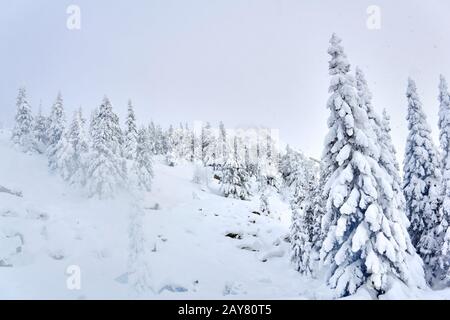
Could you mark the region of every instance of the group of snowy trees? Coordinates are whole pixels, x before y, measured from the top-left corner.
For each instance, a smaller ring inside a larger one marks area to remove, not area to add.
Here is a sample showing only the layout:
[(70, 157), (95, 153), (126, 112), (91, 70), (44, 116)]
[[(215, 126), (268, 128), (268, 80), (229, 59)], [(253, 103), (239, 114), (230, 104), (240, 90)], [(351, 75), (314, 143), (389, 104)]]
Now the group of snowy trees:
[[(317, 274), (324, 269), (328, 284), (340, 297), (355, 293), (359, 288), (364, 286), (376, 295), (384, 293), (397, 280), (411, 286), (422, 287), (424, 270), (429, 284), (444, 283), (449, 280), (450, 246), (450, 232), (448, 226), (450, 207), (450, 100), (445, 79), (441, 76), (439, 100), (440, 104), (439, 119), (441, 154), (434, 145), (428, 124), (413, 80), (408, 81), (407, 97), (408, 101), (408, 134), (404, 162), (404, 176), (402, 182), (391, 137), (390, 119), (386, 111), (380, 116), (372, 106), (372, 97), (362, 70), (357, 67), (354, 78), (350, 72), (350, 67), (339, 38), (333, 34), (328, 52), (331, 57), (329, 68), (331, 79), (330, 87), (328, 131), (320, 168), (320, 174), (317, 180), (310, 179), (311, 186), (306, 192), (306, 197), (299, 199), (300, 206), (294, 212), (291, 234), (292, 258), (298, 270), (304, 274)], [(424, 264), (416, 262), (419, 256), (423, 259)]]
[(426, 116), (422, 109), (422, 104), (419, 98), (415, 82), (409, 78), (407, 91), (408, 107), (408, 117), (407, 115), (409, 134), (407, 140), (405, 152), (404, 167), (403, 189), (406, 202), (406, 212), (410, 221), (409, 232), (413, 244), (424, 261), (427, 279), (431, 283), (448, 282), (450, 276), (449, 272), (450, 260), (449, 248), (450, 242), (450, 230), (448, 226), (450, 211), (450, 177), (449, 173), (450, 163), (449, 145), (450, 141), (450, 98), (445, 78), (441, 75), (439, 86), (439, 122), (441, 151), (434, 145), (431, 135), (431, 130), (427, 122)]
[[(301, 180), (305, 178), (294, 172), (298, 166), (303, 166), (307, 159), (291, 159), (294, 152), (288, 148), (288, 155), (282, 159), (291, 161), (289, 169), (286, 163), (280, 163), (280, 155), (268, 130), (255, 130), (257, 133), (253, 140), (238, 132), (231, 136), (225, 128), (224, 124), (220, 123), (218, 129), (214, 129), (209, 122), (196, 129), (181, 124), (175, 128), (171, 125), (166, 131), (152, 122), (147, 126), (138, 129), (132, 102), (128, 104), (127, 116), (123, 127), (108, 98), (104, 98), (100, 106), (91, 113), (90, 121), (86, 120), (81, 109), (75, 111), (70, 123), (66, 124), (66, 114), (62, 95), (59, 93), (48, 117), (44, 116), (41, 109), (35, 117), (27, 100), (26, 90), (21, 87), (17, 100), (17, 114), (12, 136), (12, 141), (25, 152), (35, 152), (47, 155), (50, 171), (59, 173), (63, 179), (72, 185), (83, 187), (91, 197), (108, 198), (114, 196), (118, 190), (131, 185), (145, 191), (150, 191), (153, 174), (152, 163), (153, 156), (159, 156), (171, 167), (183, 162), (195, 162), (207, 170), (207, 179), (216, 178), (225, 197), (247, 200), (252, 196), (252, 181), (256, 182), (258, 191), (261, 192), (261, 211), (269, 213), (268, 195), (272, 189), (278, 191), (285, 180), (293, 194), (298, 193), (298, 189), (303, 188)], [(279, 166), (284, 166), (284, 170), (293, 170), (282, 177)]]
[(70, 184), (85, 188), (91, 197), (110, 198), (121, 188), (132, 186), (145, 191), (150, 191), (153, 174), (152, 167), (152, 158), (154, 150), (150, 147), (153, 136), (149, 136), (149, 130), (145, 128), (137, 129), (135, 116), (131, 102), (129, 103), (127, 119), (125, 129), (121, 128), (119, 118), (114, 112), (109, 100), (106, 96), (101, 105), (92, 114), (89, 125), (83, 115), (81, 108), (74, 112), (71, 123), (67, 124), (62, 95), (59, 93), (48, 117), (44, 116), (40, 110), (37, 116), (33, 115), (27, 99), (26, 90), (21, 87), (17, 100), (17, 112), (15, 124), (12, 135), (12, 141), (25, 152), (35, 152), (47, 155), (49, 169), (53, 172), (59, 173), (63, 179)]

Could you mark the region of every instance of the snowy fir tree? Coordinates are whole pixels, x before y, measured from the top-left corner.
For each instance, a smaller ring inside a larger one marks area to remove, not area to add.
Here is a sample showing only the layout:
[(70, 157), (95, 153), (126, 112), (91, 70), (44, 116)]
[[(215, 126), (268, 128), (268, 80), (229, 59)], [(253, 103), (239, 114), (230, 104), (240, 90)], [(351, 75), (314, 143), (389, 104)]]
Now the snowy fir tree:
[(56, 155), (58, 148), (61, 148), (61, 144), (58, 146), (59, 141), (65, 129), (66, 123), (64, 108), (63, 103), (63, 99), (61, 93), (58, 93), (56, 100), (52, 107), (50, 116), (47, 136), (48, 138), (48, 150), (47, 148), (49, 166), (50, 170), (53, 170), (59, 166), (56, 164), (57, 158), (56, 160), (57, 155)]
[(431, 130), (427, 122), (426, 117), (422, 109), (422, 105), (418, 96), (415, 82), (409, 78), (407, 91), (408, 109), (407, 119), (408, 123), (408, 135), (405, 150), (403, 188), (406, 204), (406, 213), (410, 221), (409, 232), (413, 245), (426, 264), (429, 264), (437, 249), (436, 236), (436, 228), (440, 224), (439, 209), (441, 198), (440, 192), (441, 174), (438, 153), (431, 137)]
[[(402, 190), (402, 183), (400, 175), (400, 167), (396, 156), (397, 152), (392, 141), (390, 119), (390, 117), (385, 108), (382, 115), (381, 130), (380, 142), (382, 150), (380, 157), (380, 162), (384, 167), (393, 180), (392, 186), (394, 193), (395, 206), (399, 211), (405, 212), (405, 201), (404, 196)], [(404, 220), (404, 224), (409, 227), (409, 221), (405, 214), (402, 216)]]
[(73, 167), (71, 169), (69, 180), (70, 184), (80, 186), (85, 186), (87, 182), (88, 177), (87, 172), (89, 157), (89, 139), (86, 130), (86, 121), (83, 117), (82, 109), (81, 108), (75, 112), (71, 126), (70, 125), (69, 137), (68, 139), (73, 151), (71, 164), (72, 163)]
[(297, 157), (297, 153), (288, 145), (287, 144), (285, 152), (280, 158), (279, 169), (281, 176), (283, 180), (283, 184), (288, 187), (292, 185), (295, 180), (295, 172), (298, 167)]
[(216, 150), (215, 154), (216, 156), (215, 163), (213, 167), (214, 170), (219, 171), (221, 167), (225, 162), (228, 157), (228, 150), (227, 133), (223, 122), (219, 122), (219, 135), (216, 142)]
[(23, 86), (19, 91), (16, 102), (17, 109), (15, 119), (15, 125), (12, 134), (12, 141), (21, 148), (24, 152), (28, 152), (33, 150), (34, 145), (33, 126), (33, 117), (32, 112), (27, 99), (26, 89)]
[(216, 153), (215, 146), (215, 141), (210, 123), (206, 123), (202, 128), (201, 135), (201, 152), (202, 160), (205, 166), (211, 166), (214, 164), (215, 160), (215, 151)]
[(126, 180), (126, 170), (121, 153), (121, 148), (118, 133), (118, 122), (117, 117), (114, 113), (109, 99), (105, 97), (99, 109), (96, 117), (92, 126), (91, 149), (91, 154), (87, 173), (89, 177), (88, 184), (89, 195), (101, 198), (108, 198), (113, 196), (120, 187), (123, 187)]
[(260, 194), (259, 201), (260, 201), (259, 205), (260, 204), (259, 208), (260, 212), (261, 213), (265, 215), (270, 215), (271, 209), (270, 211), (269, 199), (268, 190), (267, 186), (265, 186), (261, 188), (259, 192)]
[(312, 232), (314, 224), (312, 219), (314, 213), (308, 199), (308, 202), (304, 202), (302, 206), (293, 209), (290, 240), (291, 242), (291, 260), (294, 265), (296, 270), (302, 274), (307, 275), (312, 275), (314, 268), (313, 260), (314, 262), (313, 249), (314, 241)]
[(321, 204), (323, 199), (321, 197), (321, 191), (317, 177), (317, 167), (310, 162), (308, 167), (303, 170), (298, 170), (292, 185), (296, 187), (291, 199), (292, 221), (290, 233), (291, 245), (291, 261), (295, 264), (296, 270), (303, 274), (312, 275), (317, 268), (317, 263), (319, 259), (321, 224), (322, 209)]
[(450, 216), (450, 98), (446, 79), (441, 74), (439, 88), (439, 119), (438, 123), (440, 131), (441, 162), (442, 176), (442, 205), (439, 225), (435, 230), (434, 238), (436, 247), (431, 253), (434, 259), (430, 265), (433, 273), (432, 276), (439, 280), (450, 279), (449, 269), (450, 267), (450, 230), (449, 226)]
[(70, 132), (65, 129), (62, 134), (58, 142), (54, 148), (53, 161), (49, 163), (50, 165), (50, 170), (53, 172), (58, 172), (63, 179), (67, 181), (71, 178), (75, 165), (73, 161), (75, 156), (75, 152), (69, 140)]
[(281, 177), (278, 170), (274, 164), (267, 158), (261, 158), (258, 162), (258, 182), (265, 187), (269, 187), (279, 192)]
[[(366, 111), (368, 119), (369, 119), (369, 124), (374, 132), (376, 136), (377, 141), (380, 141), (381, 135), (382, 134), (381, 129), (381, 118), (376, 112), (372, 104), (372, 94), (369, 89), (365, 76), (363, 72), (360, 68), (356, 67), (355, 75), (357, 91), (358, 95), (358, 102), (361, 107)], [(378, 155), (374, 155), (375, 157)]]
[(322, 224), (322, 231), (325, 236), (320, 254), (325, 266), (329, 266), (328, 283), (335, 291), (336, 296), (345, 296), (355, 293), (360, 287), (365, 286), (377, 295), (385, 292), (395, 279), (409, 283), (409, 275), (408, 255), (415, 253), (408, 252), (408, 233), (397, 211), (384, 212), (383, 208), (392, 207), (393, 192), (389, 175), (378, 163), (380, 152), (375, 133), (370, 124), (366, 109), (359, 107), (357, 91), (353, 78), (349, 75), (350, 67), (339, 38), (334, 34), (331, 39), (328, 52), (331, 57), (329, 65), (331, 80), (328, 107), (331, 114), (328, 122), (329, 130), (325, 144), (324, 159), (328, 171), (324, 191), (328, 198)]
[(238, 139), (236, 136), (234, 139), (234, 150), (230, 152), (227, 160), (222, 168), (220, 185), (221, 183), (221, 190), (225, 197), (236, 198), (236, 199), (247, 200), (250, 196), (250, 186), (248, 181), (249, 177), (238, 151)]
[(145, 129), (141, 128), (138, 133), (137, 143), (135, 159), (133, 162), (132, 171), (133, 177), (132, 181), (134, 181), (139, 189), (147, 192), (151, 191), (151, 186), (153, 177), (153, 173), (152, 154), (150, 149), (148, 145), (148, 135)]
[(151, 290), (151, 278), (150, 269), (147, 261), (148, 257), (147, 250), (148, 246), (145, 237), (143, 223), (145, 213), (139, 200), (133, 201), (132, 208), (129, 220), (129, 226), (128, 237), (129, 241), (128, 254), (128, 283), (132, 291), (133, 295), (141, 295)]
[(47, 131), (48, 133), (48, 118), (43, 115), (42, 112), (42, 108), (40, 105), (38, 113), (34, 119), (33, 131), (35, 150), (39, 153), (41, 154), (45, 152), (47, 148), (48, 142)]
[(171, 125), (167, 131), (165, 136), (166, 154), (166, 162), (169, 166), (173, 167), (177, 165), (178, 163), (176, 152), (175, 131), (172, 125)]
[(137, 142), (137, 135), (138, 135), (137, 131), (136, 120), (133, 106), (131, 100), (128, 103), (128, 109), (126, 122), (125, 137), (125, 142), (124, 149), (125, 157), (129, 160), (133, 160), (136, 154)]
[[(387, 172), (391, 176), (393, 180), (394, 201), (395, 201), (397, 210), (404, 211), (404, 199), (401, 186), (401, 181), (398, 163), (396, 159), (396, 152), (392, 142), (390, 123), (390, 119), (385, 109), (383, 112), (383, 116), (381, 118), (375, 110), (372, 104), (372, 95), (368, 87), (364, 74), (361, 69), (356, 68), (356, 79), (359, 101), (360, 106), (366, 110), (369, 120), (369, 122), (376, 136), (376, 138), (380, 145), (380, 156), (379, 160), (380, 164)], [(409, 224), (406, 216), (402, 215), (404, 220), (405, 226)]]

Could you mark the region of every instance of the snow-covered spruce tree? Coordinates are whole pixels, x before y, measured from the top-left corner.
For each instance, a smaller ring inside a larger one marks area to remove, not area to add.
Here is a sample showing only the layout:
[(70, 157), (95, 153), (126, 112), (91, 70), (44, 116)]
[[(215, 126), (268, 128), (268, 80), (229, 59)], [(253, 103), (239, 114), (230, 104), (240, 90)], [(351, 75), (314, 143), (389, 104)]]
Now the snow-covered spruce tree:
[[(319, 186), (317, 165), (311, 161), (307, 161), (303, 158), (301, 163), (298, 158), (294, 157), (295, 161), (288, 167), (298, 167), (293, 175), (293, 180), (291, 186), (293, 190), (290, 200), (292, 215), (292, 221), (290, 233), (291, 245), (291, 261), (295, 264), (296, 270), (303, 274), (313, 274), (317, 268), (316, 264), (319, 259), (320, 241), (321, 227), (320, 222), (322, 210), (321, 204), (323, 200), (321, 197), (321, 190)], [(303, 155), (296, 153), (299, 157)], [(296, 152), (292, 151), (292, 155)]]
[(245, 167), (247, 172), (250, 177), (257, 177), (258, 173), (258, 167), (257, 160), (254, 153), (251, 153), (251, 150), (252, 146), (250, 145), (245, 144), (244, 149), (244, 159)]
[(70, 184), (80, 186), (85, 186), (87, 181), (87, 172), (89, 157), (89, 139), (86, 130), (86, 121), (83, 117), (82, 109), (81, 108), (74, 113), (74, 117), (72, 123), (70, 127), (69, 136), (69, 142), (71, 145), (73, 150), (73, 154), (72, 163), (73, 165), (69, 179)]
[(434, 253), (436, 261), (432, 261), (431, 266), (434, 278), (439, 280), (450, 279), (450, 230), (449, 226), (450, 218), (450, 98), (446, 79), (441, 74), (439, 88), (439, 101), (440, 105), (439, 112), (439, 116), (440, 142), (442, 161), (441, 165), (442, 173), (442, 202), (440, 226), (436, 228), (434, 238), (437, 243), (436, 248), (432, 254)]
[(405, 148), (403, 190), (406, 202), (406, 213), (411, 223), (408, 230), (413, 244), (420, 256), (423, 258), (424, 262), (428, 264), (436, 249), (435, 236), (435, 231), (440, 222), (439, 214), (441, 173), (440, 169), (438, 153), (431, 137), (431, 130), (428, 124), (419, 99), (415, 82), (409, 78), (407, 91), (408, 107), (408, 113), (407, 118), (409, 131)]
[(33, 150), (34, 145), (33, 126), (33, 117), (32, 112), (27, 99), (26, 89), (23, 87), (19, 89), (18, 96), (16, 102), (17, 110), (15, 118), (15, 125), (12, 134), (12, 141), (21, 148), (24, 152), (28, 152)]
[(150, 290), (151, 290), (151, 280), (150, 269), (147, 261), (148, 257), (147, 250), (147, 244), (144, 233), (143, 226), (144, 212), (138, 200), (133, 202), (129, 220), (129, 229), (128, 236), (129, 240), (128, 265), (128, 283), (133, 294), (140, 295), (144, 294)]
[[(388, 174), (392, 179), (392, 188), (394, 193), (393, 197), (394, 207), (403, 223), (404, 226), (409, 227), (410, 223), (405, 213), (405, 201), (402, 189), (399, 167), (396, 157), (396, 151), (393, 145), (391, 135), (390, 120), (385, 109), (383, 112), (383, 116), (381, 118), (372, 106), (372, 96), (363, 72), (360, 68), (356, 68), (356, 81), (360, 106), (366, 110), (369, 119), (369, 123), (375, 134), (378, 142), (380, 151), (379, 156), (379, 165), (384, 168)], [(391, 202), (383, 202), (382, 204), (383, 211), (388, 212), (393, 209), (389, 207), (384, 207), (384, 205), (390, 206)], [(411, 245), (408, 241), (408, 247), (411, 251)]]
[(229, 153), (227, 160), (222, 168), (221, 179), (220, 183), (221, 185), (221, 190), (225, 197), (236, 198), (236, 199), (247, 200), (250, 196), (250, 186), (248, 182), (249, 178), (246, 170), (238, 151), (238, 139), (236, 136), (234, 139), (234, 150)]
[(201, 148), (202, 160), (205, 166), (210, 166), (214, 163), (215, 159), (215, 140), (213, 135), (211, 126), (209, 122), (208, 122), (202, 127), (201, 136)]
[(42, 109), (40, 105), (38, 112), (38, 113), (34, 119), (33, 129), (34, 143), (34, 148), (37, 152), (41, 154), (45, 152), (47, 148), (48, 140), (47, 134), (48, 128), (48, 119), (42, 113)]
[(92, 126), (91, 149), (91, 154), (87, 173), (89, 177), (87, 185), (90, 197), (97, 196), (101, 199), (106, 198), (113, 197), (116, 191), (125, 184), (126, 178), (126, 172), (124, 169), (124, 162), (120, 152), (121, 151), (117, 128), (118, 124), (117, 117), (114, 113), (109, 99), (105, 97), (99, 109), (96, 117)]
[(133, 162), (132, 170), (131, 171), (133, 176), (132, 180), (140, 190), (150, 192), (152, 183), (153, 176), (153, 172), (152, 153), (148, 145), (148, 136), (146, 130), (142, 127), (138, 132), (137, 144), (136, 151), (135, 159)]
[[(47, 151), (48, 155), (48, 162), (50, 170), (54, 170), (59, 166), (56, 164), (57, 158), (56, 160), (57, 154), (56, 156), (59, 141), (65, 129), (66, 123), (65, 115), (64, 111), (63, 100), (61, 93), (58, 93), (56, 100), (52, 107), (50, 116), (49, 121), (48, 134), (47, 132), (48, 142), (48, 147)], [(61, 146), (59, 144), (59, 149)]]
[[(400, 175), (400, 168), (397, 159), (396, 155), (397, 153), (392, 141), (390, 121), (390, 117), (385, 108), (382, 115), (380, 143), (382, 148), (382, 152), (380, 156), (380, 162), (385, 168), (388, 174), (392, 177), (393, 181), (392, 186), (394, 193), (395, 206), (400, 212), (405, 212), (405, 199), (402, 190), (402, 183)], [(404, 220), (404, 225), (409, 227), (409, 221), (405, 214), (401, 215)]]
[(270, 215), (271, 212), (269, 202), (267, 186), (263, 186), (259, 191), (260, 195), (259, 199), (260, 203), (259, 202), (260, 207), (259, 209), (262, 214), (266, 215)]
[(63, 179), (67, 181), (69, 180), (73, 173), (75, 164), (74, 164), (73, 160), (75, 156), (75, 152), (72, 145), (69, 140), (70, 136), (70, 130), (65, 129), (62, 134), (58, 142), (54, 148), (54, 154), (53, 159), (55, 160), (51, 162), (51, 166), (50, 168), (52, 172), (58, 172)]
[(349, 73), (350, 67), (339, 38), (333, 33), (328, 51), (331, 57), (329, 65), (331, 80), (330, 91), (331, 95), (328, 101), (328, 107), (331, 114), (328, 122), (329, 130), (325, 144), (324, 158), (328, 171), (324, 191), (328, 199), (324, 216), (322, 220), (322, 231), (325, 236), (320, 254), (322, 262), (329, 267), (328, 283), (335, 291), (336, 296), (341, 297), (355, 293), (359, 287), (364, 286), (378, 295), (386, 291), (394, 279), (409, 283), (409, 273), (408, 254), (415, 254), (408, 251), (408, 234), (397, 210), (383, 211), (386, 207), (393, 208), (393, 205), (383, 204), (393, 202), (392, 179), (378, 163), (380, 150), (376, 139), (376, 135), (371, 127), (366, 110), (359, 106), (354, 80)]
[(176, 154), (175, 129), (174, 131), (172, 124), (167, 131), (165, 135), (166, 153), (166, 161), (167, 165), (173, 167), (177, 165), (178, 161)]
[[(372, 104), (372, 94), (369, 89), (365, 76), (363, 72), (360, 68), (356, 67), (355, 74), (357, 91), (358, 95), (358, 102), (361, 107), (365, 109), (369, 120), (369, 124), (374, 132), (376, 136), (377, 141), (380, 141), (381, 135), (382, 135), (381, 128), (382, 125), (381, 122), (382, 121), (380, 117), (376, 112)], [(379, 153), (382, 154), (382, 152)]]
[(272, 162), (267, 158), (261, 158), (258, 162), (258, 180), (260, 184), (275, 189), (278, 193), (280, 186), (281, 177), (278, 170)]
[(221, 166), (224, 164), (228, 156), (228, 150), (227, 133), (223, 122), (219, 122), (219, 135), (217, 139), (216, 146), (216, 159), (215, 170), (219, 171)]
[(125, 157), (129, 160), (133, 160), (136, 154), (137, 140), (137, 135), (138, 135), (137, 131), (136, 120), (133, 106), (131, 100), (128, 103), (127, 117), (125, 125), (126, 126), (125, 133), (124, 151)]
[(290, 232), (291, 250), (291, 261), (294, 265), (295, 269), (302, 274), (307, 275), (311, 275), (313, 271), (311, 263), (312, 255), (312, 242), (309, 234), (307, 218), (307, 212), (303, 209), (297, 208), (293, 210), (291, 228)]
[(146, 129), (147, 133), (147, 137), (148, 147), (152, 154), (156, 155), (156, 127), (153, 121), (152, 120)]
[[(399, 210), (404, 211), (404, 199), (401, 185), (401, 181), (398, 163), (396, 159), (396, 151), (393, 145), (391, 136), (390, 119), (385, 109), (383, 112), (383, 116), (381, 118), (375, 110), (372, 104), (372, 95), (369, 89), (364, 75), (361, 69), (356, 68), (356, 80), (360, 106), (366, 110), (370, 124), (380, 145), (380, 164), (393, 179), (393, 188), (396, 205)], [(405, 225), (409, 224), (406, 216), (402, 214)]]
[(297, 159), (296, 154), (291, 148), (288, 144), (286, 147), (285, 153), (280, 157), (279, 170), (285, 186), (290, 187), (294, 181), (295, 179), (295, 173), (297, 166)]

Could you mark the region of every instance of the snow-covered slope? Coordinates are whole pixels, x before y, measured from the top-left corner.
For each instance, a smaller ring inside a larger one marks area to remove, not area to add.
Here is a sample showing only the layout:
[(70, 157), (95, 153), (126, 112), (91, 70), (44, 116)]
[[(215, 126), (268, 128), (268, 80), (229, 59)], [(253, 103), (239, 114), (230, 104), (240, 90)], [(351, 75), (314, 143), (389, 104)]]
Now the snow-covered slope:
[[(292, 268), (289, 262), (289, 245), (286, 241), (290, 220), (289, 207), (275, 196), (272, 197), (273, 215), (268, 217), (253, 213), (258, 207), (258, 202), (231, 200), (220, 196), (218, 187), (213, 181), (206, 187), (191, 182), (194, 168), (189, 164), (171, 168), (155, 160), (153, 189), (146, 200), (145, 235), (147, 239), (153, 291), (143, 296), (147, 298), (295, 298), (316, 298), (316, 292), (309, 290), (311, 280), (302, 278)], [(131, 199), (125, 194), (111, 201), (89, 199), (79, 191), (68, 186), (57, 176), (49, 175), (45, 156), (27, 155), (13, 149), (5, 132), (0, 139), (0, 185), (23, 193), (23, 197), (0, 192), (0, 257), (8, 257), (0, 269), (0, 298), (59, 298), (66, 299), (127, 298), (132, 296), (126, 282), (128, 237), (128, 221)], [(67, 268), (73, 264), (81, 268), (81, 291), (67, 290)], [(327, 297), (327, 288), (320, 289), (320, 297)]]
[[(148, 262), (151, 272), (152, 290), (140, 298), (161, 299), (248, 299), (252, 298), (271, 299), (330, 299), (332, 294), (322, 281), (303, 277), (294, 271), (289, 261), (289, 245), (286, 240), (289, 230), (290, 208), (275, 195), (270, 198), (273, 211), (270, 217), (253, 213), (259, 206), (257, 197), (252, 201), (241, 201), (223, 198), (213, 180), (206, 187), (192, 182), (194, 167), (188, 164), (172, 168), (155, 159), (154, 174), (153, 190), (145, 200), (145, 235), (148, 245)], [(0, 185), (10, 190), (20, 191), (23, 195), (0, 191), (0, 299), (112, 299), (135, 298), (127, 282), (128, 221), (132, 199), (125, 193), (113, 200), (88, 199), (83, 193), (68, 186), (57, 176), (49, 175), (45, 156), (27, 155), (15, 150), (9, 141), (9, 134), (4, 132), (0, 134)], [(450, 297), (450, 290), (438, 292), (411, 292), (399, 285), (384, 298), (439, 298)], [(67, 268), (74, 265), (81, 269), (81, 290), (69, 290)], [(356, 298), (371, 298), (366, 293), (360, 292)]]

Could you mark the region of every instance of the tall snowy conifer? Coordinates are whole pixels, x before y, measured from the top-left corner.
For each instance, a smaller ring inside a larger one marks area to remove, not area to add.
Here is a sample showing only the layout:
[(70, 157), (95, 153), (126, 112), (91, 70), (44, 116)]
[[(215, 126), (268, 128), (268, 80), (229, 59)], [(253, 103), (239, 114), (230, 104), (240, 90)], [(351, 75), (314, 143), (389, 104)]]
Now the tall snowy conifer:
[(124, 149), (125, 157), (130, 160), (133, 160), (136, 154), (137, 142), (137, 137), (138, 133), (137, 131), (135, 114), (131, 100), (128, 103), (128, 109), (126, 122), (125, 137), (125, 142)]
[(234, 150), (229, 153), (227, 160), (222, 168), (221, 179), (221, 190), (225, 197), (229, 197), (238, 199), (243, 200), (247, 200), (250, 196), (250, 186), (248, 181), (249, 179), (248, 174), (241, 158), (238, 151), (238, 146), (239, 142), (237, 136), (234, 139)]
[(89, 158), (89, 141), (86, 130), (86, 121), (83, 117), (82, 109), (81, 108), (74, 113), (74, 117), (70, 128), (69, 137), (69, 142), (73, 149), (72, 162), (73, 166), (71, 171), (71, 175), (69, 179), (69, 182), (74, 185), (83, 186), (87, 183), (87, 170)]
[(431, 265), (432, 269), (434, 272), (433, 276), (439, 280), (450, 279), (450, 230), (449, 226), (450, 218), (450, 98), (446, 79), (441, 74), (440, 78), (439, 91), (439, 97), (438, 97), (440, 105), (439, 112), (439, 121), (441, 154), (442, 158), (441, 162), (442, 176), (442, 203), (440, 225), (436, 228), (434, 237), (437, 241), (435, 253), (436, 259)]
[(61, 93), (58, 93), (56, 100), (52, 107), (50, 116), (49, 121), (48, 134), (47, 132), (48, 142), (48, 150), (47, 148), (48, 155), (48, 159), (50, 170), (53, 170), (59, 166), (56, 164), (57, 158), (57, 152), (61, 150), (61, 142), (58, 146), (59, 141), (61, 138), (65, 129), (66, 123), (65, 115), (64, 111), (63, 100)]
[(150, 149), (148, 146), (148, 136), (146, 130), (142, 128), (138, 133), (137, 143), (135, 159), (132, 168), (133, 180), (136, 184), (139, 189), (146, 191), (151, 191), (151, 186), (153, 177), (152, 160), (152, 154)]
[(424, 261), (428, 264), (436, 249), (435, 236), (436, 227), (440, 222), (439, 214), (441, 173), (440, 169), (438, 153), (431, 137), (431, 130), (427, 122), (426, 117), (422, 109), (422, 105), (418, 96), (415, 82), (409, 78), (407, 91), (408, 109), (407, 119), (409, 131), (405, 148), (403, 189), (406, 202), (406, 212), (410, 221), (409, 232), (412, 242), (417, 251)]
[(332, 59), (329, 64), (331, 79), (330, 91), (331, 95), (328, 101), (328, 107), (331, 114), (328, 122), (329, 130), (325, 144), (324, 159), (327, 177), (324, 188), (327, 199), (325, 214), (322, 220), (322, 230), (325, 236), (320, 254), (322, 260), (329, 268), (328, 284), (334, 289), (337, 296), (345, 296), (355, 293), (358, 288), (365, 286), (377, 295), (386, 291), (395, 279), (409, 283), (409, 275), (408, 254), (415, 254), (408, 251), (408, 233), (396, 209), (385, 212), (383, 208), (392, 207), (393, 197), (392, 180), (379, 162), (380, 148), (366, 110), (360, 106), (354, 80), (349, 73), (350, 67), (339, 38), (334, 34), (331, 39), (328, 51)]
[(91, 155), (88, 170), (88, 187), (90, 196), (97, 196), (100, 198), (108, 198), (114, 196), (117, 189), (123, 186), (126, 180), (126, 171), (124, 171), (124, 164), (121, 155), (120, 141), (118, 134), (118, 124), (117, 117), (114, 113), (109, 99), (105, 97), (98, 111), (97, 116), (94, 120), (92, 128), (92, 136)]
[(32, 112), (27, 99), (26, 89), (23, 87), (19, 89), (18, 96), (16, 102), (17, 110), (15, 118), (15, 124), (12, 135), (12, 140), (16, 145), (20, 146), (23, 151), (27, 152), (32, 150), (34, 146), (33, 125), (33, 117)]
[(33, 131), (35, 148), (37, 152), (41, 154), (45, 152), (47, 147), (48, 141), (47, 133), (48, 129), (48, 118), (43, 115), (41, 106), (40, 105), (38, 113), (34, 120)]

